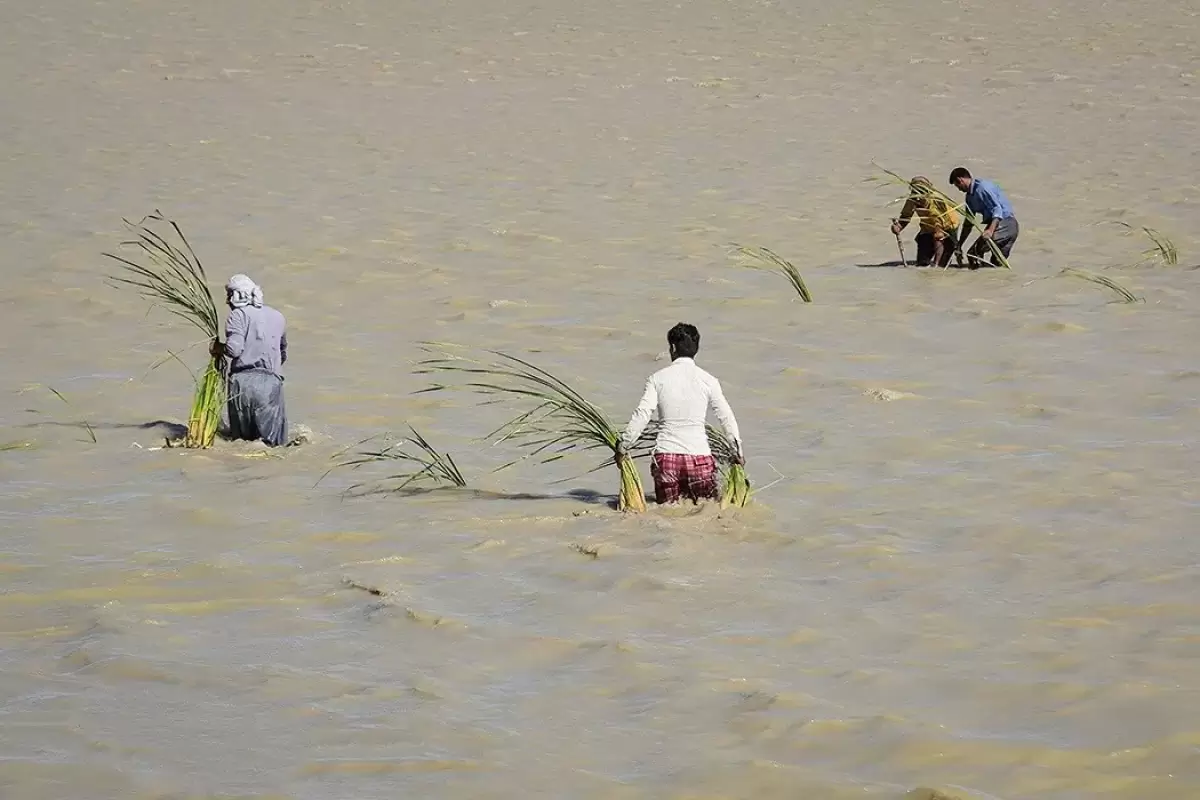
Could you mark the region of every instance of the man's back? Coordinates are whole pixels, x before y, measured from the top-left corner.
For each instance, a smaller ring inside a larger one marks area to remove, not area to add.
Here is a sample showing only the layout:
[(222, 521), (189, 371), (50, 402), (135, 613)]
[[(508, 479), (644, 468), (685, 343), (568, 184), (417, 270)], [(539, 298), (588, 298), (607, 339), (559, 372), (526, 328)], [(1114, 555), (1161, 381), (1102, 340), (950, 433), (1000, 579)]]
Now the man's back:
[(281, 374), (281, 367), (286, 358), (286, 322), (282, 313), (271, 307), (265, 306), (249, 306), (235, 309), (230, 313), (227, 323), (227, 348), (232, 358), (232, 368), (236, 371), (251, 369), (264, 369), (276, 374)]
[(719, 381), (689, 358), (683, 357), (674, 360), (672, 364), (654, 373), (647, 382), (646, 391), (631, 423), (631, 434), (635, 428), (638, 436), (655, 411), (661, 423), (654, 452), (705, 456), (711, 454), (705, 429), (707, 411), (711, 408), (729, 437), (740, 441), (736, 420), (725, 398)]

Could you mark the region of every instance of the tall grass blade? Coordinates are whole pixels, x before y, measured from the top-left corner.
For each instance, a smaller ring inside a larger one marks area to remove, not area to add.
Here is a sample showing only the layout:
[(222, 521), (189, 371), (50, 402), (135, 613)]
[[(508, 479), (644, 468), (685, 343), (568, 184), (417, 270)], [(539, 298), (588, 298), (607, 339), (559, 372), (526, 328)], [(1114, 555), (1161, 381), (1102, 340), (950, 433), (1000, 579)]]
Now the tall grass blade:
[(750, 258), (759, 263), (748, 263), (743, 265), (751, 268), (774, 272), (782, 275), (805, 303), (812, 303), (812, 297), (798, 269), (788, 261), (772, 251), (764, 247), (756, 247), (733, 244), (734, 251), (739, 254)]
[[(220, 343), (220, 313), (209, 286), (204, 268), (178, 224), (157, 210), (136, 223), (122, 220), (135, 237), (120, 244), (129, 251), (127, 255), (108, 253), (103, 254), (122, 266), (121, 273), (109, 279), (116, 288), (131, 287), (138, 295), (199, 329), (209, 342)], [(227, 395), (227, 366), (223, 357), (211, 355), (208, 364), (196, 386), (188, 419), (188, 430), (184, 443), (184, 447), (207, 448), (213, 444)], [(160, 224), (168, 230), (161, 234), (148, 225), (147, 221)], [(180, 244), (173, 244), (170, 238), (177, 238)]]
[[(334, 456), (335, 463), (321, 479), (336, 469), (347, 468), (354, 470), (369, 464), (384, 463), (398, 465), (402, 471), (386, 476), (383, 481), (397, 482), (388, 491), (401, 492), (409, 488), (423, 485), (465, 487), (467, 482), (453, 458), (448, 452), (437, 451), (416, 429), (409, 425), (409, 434), (393, 440), (390, 433), (365, 439), (358, 443), (359, 447), (383, 439), (383, 444), (375, 444), (353, 452), (345, 450)], [(355, 484), (346, 491), (350, 492), (366, 484)]]
[[(92, 444), (97, 444), (98, 440), (94, 430), (90, 424), (85, 420), (81, 420), (80, 423), (87, 433)], [(65, 396), (52, 387), (47, 386), (46, 388), (66, 405), (71, 405)]]
[(1134, 303), (1141, 300), (1122, 285), (1107, 277), (1082, 269), (1067, 267), (1062, 270), (1061, 274), (1072, 276), (1107, 287), (1119, 295), (1124, 303)]
[(486, 360), (466, 355), (468, 351), (460, 346), (434, 342), (420, 342), (421, 349), (429, 356), (418, 362), (413, 374), (438, 376), (441, 380), (420, 392), (436, 392), (454, 389), (472, 392), (485, 398), (484, 402), (506, 401), (524, 407), (523, 411), (486, 436), (495, 443), (507, 442), (521, 449), (524, 455), (500, 469), (527, 459), (533, 459), (545, 463), (556, 461), (571, 453), (599, 449), (608, 451), (612, 458), (605, 464), (616, 464), (620, 474), (619, 511), (643, 512), (646, 506), (640, 476), (632, 459), (617, 458), (620, 434), (603, 412), (562, 379), (524, 359), (498, 350), (484, 350)]
[[(743, 507), (749, 503), (751, 495), (751, 483), (742, 464), (737, 463), (740, 454), (738, 449), (720, 428), (706, 424), (706, 437), (714, 459), (717, 463), (720, 482), (719, 494), (722, 507), (736, 506)], [(653, 420), (647, 426), (631, 451), (631, 457), (638, 460), (650, 457), (661, 427), (661, 421)]]
[(1152, 246), (1142, 252), (1143, 263), (1152, 262), (1160, 263), (1166, 266), (1178, 266), (1178, 249), (1172, 240), (1156, 229), (1144, 226), (1137, 227), (1127, 222), (1118, 220), (1113, 222), (1132, 232), (1142, 232), (1150, 241)]

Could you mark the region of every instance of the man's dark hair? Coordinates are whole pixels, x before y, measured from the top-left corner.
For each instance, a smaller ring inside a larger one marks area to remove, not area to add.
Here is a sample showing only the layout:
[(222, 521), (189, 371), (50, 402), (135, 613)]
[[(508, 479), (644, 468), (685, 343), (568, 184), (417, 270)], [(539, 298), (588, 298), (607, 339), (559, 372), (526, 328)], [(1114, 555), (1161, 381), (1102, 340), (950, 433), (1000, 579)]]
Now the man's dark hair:
[(950, 174), (949, 181), (951, 184), (955, 183), (958, 179), (963, 178), (972, 179), (971, 173), (964, 167), (959, 166), (953, 169)]
[(671, 328), (666, 337), (675, 357), (693, 358), (698, 352), (700, 340), (700, 334), (696, 326), (681, 322)]

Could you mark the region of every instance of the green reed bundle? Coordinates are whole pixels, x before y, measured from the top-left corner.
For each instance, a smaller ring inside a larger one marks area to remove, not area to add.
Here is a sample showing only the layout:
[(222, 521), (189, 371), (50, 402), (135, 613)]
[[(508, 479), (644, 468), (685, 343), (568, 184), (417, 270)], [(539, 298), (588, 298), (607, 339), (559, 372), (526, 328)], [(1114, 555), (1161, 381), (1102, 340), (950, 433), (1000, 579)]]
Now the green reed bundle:
[(1080, 268), (1067, 267), (1062, 270), (1060, 274), (1072, 276), (1104, 286), (1114, 291), (1121, 297), (1123, 302), (1128, 303), (1138, 302), (1139, 298), (1123, 286), (1110, 278)]
[(740, 452), (734, 442), (727, 437), (724, 432), (710, 425), (706, 425), (706, 433), (710, 448), (719, 467), (721, 478), (721, 507), (732, 506), (745, 507), (750, 499), (750, 483), (744, 466), (740, 461)]
[[(130, 257), (107, 253), (103, 254), (125, 266), (124, 276), (110, 279), (116, 284), (133, 287), (138, 294), (197, 327), (204, 335), (206, 344), (218, 342), (220, 336), (218, 307), (208, 287), (205, 271), (178, 225), (157, 210), (137, 223), (123, 220), (137, 237), (120, 245), (131, 250)], [(219, 425), (227, 391), (224, 357), (211, 355), (201, 378), (197, 380), (184, 447), (205, 448), (212, 446)], [(146, 225), (147, 221), (165, 224), (169, 229), (164, 236)], [(172, 232), (183, 246), (174, 245), (167, 239)]]
[[(706, 423), (706, 437), (711, 451), (718, 466), (720, 478), (720, 500), (722, 508), (731, 506), (744, 507), (749, 503), (751, 495), (751, 485), (743, 464), (738, 463), (740, 453), (738, 449), (722, 430)], [(631, 451), (631, 456), (636, 459), (647, 458), (651, 456), (661, 425), (658, 420), (653, 420), (647, 426)]]
[[(969, 225), (981, 232), (985, 227), (980, 219), (967, 208), (964, 201), (958, 202), (935, 187), (925, 187), (923, 191), (931, 197), (943, 201), (956, 211), (961, 214), (964, 221), (962, 225)], [(903, 185), (911, 194), (912, 188), (911, 181), (892, 171), (874, 164), (886, 177), (882, 179), (868, 178), (868, 181), (888, 184)], [(1007, 269), (1011, 269), (1009, 262), (992, 239), (985, 239), (993, 257), (997, 263)]]
[(512, 442), (526, 451), (521, 458), (504, 465), (502, 469), (527, 458), (535, 458), (545, 463), (561, 459), (569, 453), (601, 449), (609, 452), (620, 473), (619, 511), (643, 512), (646, 508), (644, 492), (634, 459), (618, 457), (620, 434), (600, 409), (559, 378), (523, 359), (496, 350), (483, 350), (492, 360), (479, 360), (465, 355), (466, 349), (442, 343), (424, 342), (420, 346), (430, 357), (419, 361), (415, 374), (451, 376), (460, 379), (456, 384), (437, 384), (421, 391), (428, 392), (460, 388), (488, 397), (490, 402), (511, 401), (531, 406), (485, 437), (496, 442)]
[(767, 248), (744, 246), (733, 244), (733, 248), (736, 253), (753, 259), (760, 263), (749, 263), (744, 265), (750, 268), (776, 272), (784, 277), (805, 303), (812, 303), (812, 297), (798, 269), (792, 264)]
[[(467, 483), (450, 453), (437, 451), (416, 429), (409, 425), (410, 434), (393, 440), (389, 433), (359, 441), (354, 447), (364, 448), (350, 454), (348, 449), (334, 456), (336, 463), (331, 470), (341, 468), (357, 469), (367, 464), (388, 463), (401, 465), (405, 470), (388, 476), (383, 480), (400, 482), (389, 491), (400, 492), (412, 486), (423, 484), (465, 487)], [(348, 487), (347, 494), (366, 484), (360, 483)]]

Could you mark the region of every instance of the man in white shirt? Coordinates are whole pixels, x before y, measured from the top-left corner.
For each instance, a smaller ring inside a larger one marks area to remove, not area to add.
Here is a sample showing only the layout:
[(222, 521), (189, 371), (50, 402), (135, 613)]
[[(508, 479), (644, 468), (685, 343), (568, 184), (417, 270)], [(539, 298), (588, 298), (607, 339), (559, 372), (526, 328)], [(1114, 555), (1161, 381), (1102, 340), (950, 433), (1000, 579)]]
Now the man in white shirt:
[(728, 437), (736, 445), (739, 463), (744, 463), (738, 426), (717, 379), (694, 363), (694, 358), (699, 348), (700, 334), (694, 325), (679, 322), (667, 334), (672, 364), (654, 373), (647, 381), (644, 394), (623, 435), (617, 458), (625, 458), (627, 451), (634, 446), (656, 411), (661, 424), (653, 452), (651, 472), (655, 483), (656, 500), (660, 504), (673, 503), (685, 498), (695, 501), (718, 498), (715, 460), (711, 453), (705, 429), (706, 413), (711, 408)]

